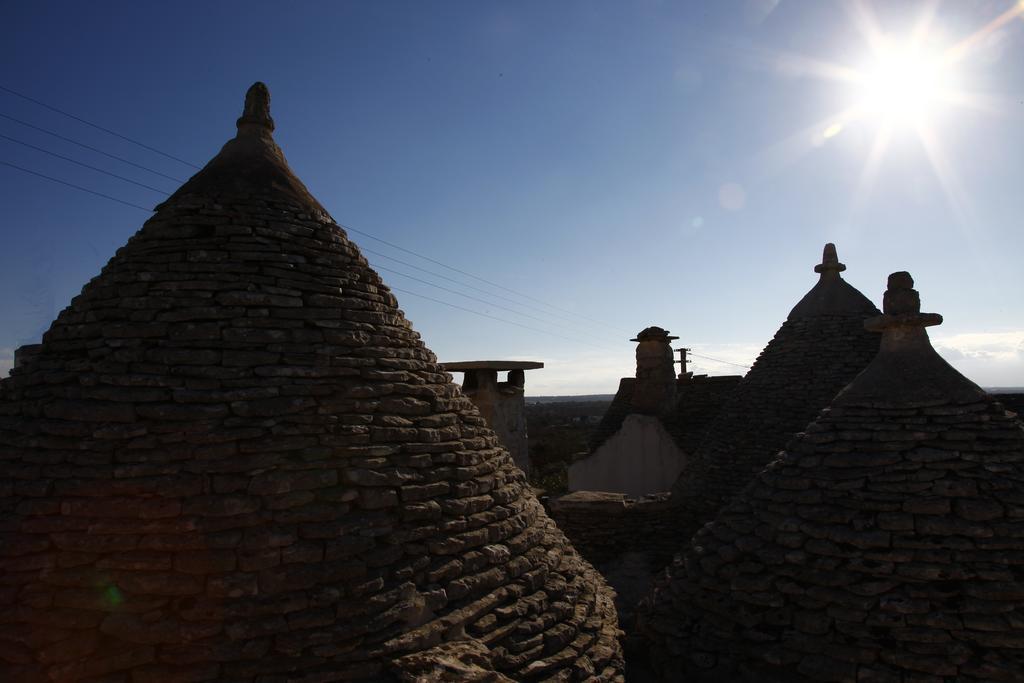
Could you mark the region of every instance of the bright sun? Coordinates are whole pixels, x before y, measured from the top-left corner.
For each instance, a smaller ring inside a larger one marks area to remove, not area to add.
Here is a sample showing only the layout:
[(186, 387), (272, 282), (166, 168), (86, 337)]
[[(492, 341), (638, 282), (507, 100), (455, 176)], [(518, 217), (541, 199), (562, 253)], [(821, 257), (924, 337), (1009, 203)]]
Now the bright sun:
[(945, 102), (954, 85), (951, 65), (938, 53), (930, 53), (909, 41), (903, 43), (891, 43), (879, 47), (870, 63), (857, 72), (860, 99), (859, 108), (865, 115), (881, 119), (885, 124), (915, 127), (923, 125)]
[[(865, 158), (851, 197), (856, 207), (871, 190), (881, 164), (897, 139), (916, 139), (955, 210), (963, 216), (967, 200), (956, 174), (956, 165), (947, 157), (944, 143), (952, 132), (947, 115), (958, 109), (1000, 113), (1004, 110), (997, 97), (963, 89), (969, 84), (968, 69), (972, 56), (992, 43), (992, 38), (1007, 25), (1024, 17), (1024, 0), (1016, 0), (984, 25), (949, 43), (951, 26), (941, 27), (937, 20), (937, 2), (925, 1), (920, 14), (902, 39), (883, 32), (868, 0), (851, 0), (845, 6), (852, 25), (863, 39), (868, 57), (859, 66), (788, 53), (768, 54), (778, 67), (790, 72), (845, 84), (844, 107), (770, 146), (772, 158), (792, 159), (826, 145), (863, 124), (874, 124), (874, 137), (868, 145), (855, 145)], [(902, 144), (898, 147), (905, 151), (912, 148)]]

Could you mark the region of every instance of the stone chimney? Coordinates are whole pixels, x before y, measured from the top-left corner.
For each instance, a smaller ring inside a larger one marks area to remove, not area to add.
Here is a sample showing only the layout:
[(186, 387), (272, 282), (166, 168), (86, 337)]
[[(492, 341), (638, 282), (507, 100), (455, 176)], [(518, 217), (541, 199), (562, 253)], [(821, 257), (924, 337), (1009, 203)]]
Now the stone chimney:
[(650, 414), (657, 414), (668, 408), (675, 397), (676, 383), (674, 364), (674, 354), (670, 343), (679, 337), (669, 335), (669, 331), (653, 325), (643, 330), (632, 340), (638, 343), (636, 354), (636, 379), (632, 403), (634, 412)]
[[(445, 370), (451, 372), (464, 372), (463, 393), (470, 398), (512, 456), (515, 463), (529, 476), (530, 470), (528, 439), (524, 392), (525, 380), (525, 370), (544, 368), (544, 363), (535, 361), (515, 361), (486, 360), (443, 363)], [(507, 382), (500, 382), (497, 375), (502, 371), (508, 371)]]

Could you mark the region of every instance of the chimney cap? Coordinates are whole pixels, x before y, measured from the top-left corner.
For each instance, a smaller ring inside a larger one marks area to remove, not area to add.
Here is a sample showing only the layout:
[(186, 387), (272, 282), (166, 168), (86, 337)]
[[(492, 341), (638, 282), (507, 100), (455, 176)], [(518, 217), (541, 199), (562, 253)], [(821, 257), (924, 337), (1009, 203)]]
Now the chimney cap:
[(670, 341), (679, 339), (679, 336), (669, 336), (670, 331), (656, 326), (650, 326), (638, 333), (636, 338), (629, 340), (634, 342), (657, 341)]

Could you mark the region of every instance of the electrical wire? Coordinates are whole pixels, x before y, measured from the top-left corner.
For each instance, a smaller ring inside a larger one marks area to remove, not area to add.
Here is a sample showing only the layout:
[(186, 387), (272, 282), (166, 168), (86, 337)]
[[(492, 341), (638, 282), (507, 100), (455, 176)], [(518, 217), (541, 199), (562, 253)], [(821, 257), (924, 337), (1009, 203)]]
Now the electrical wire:
[[(612, 347), (593, 344), (585, 340), (567, 337), (553, 332), (495, 316), (398, 287), (390, 287), (391, 290), (417, 297), (482, 317), (576, 343), (607, 350)], [(150, 213), (151, 209), (47, 175), (1, 160), (0, 164), (22, 172), (46, 179), (81, 191)], [(468, 295), (456, 291), (388, 268), (377, 265), (375, 268), (400, 275), (424, 284), (495, 307), (549, 324), (550, 322)], [(749, 369), (748, 366), (696, 353), (691, 350), (690, 355), (712, 361)]]
[(362, 252), (367, 253), (393, 261), (402, 265), (433, 276), (449, 282), (457, 284), (471, 290), (476, 291), (515, 305), (530, 308), (545, 315), (554, 316), (554, 314), (549, 313), (515, 300), (472, 285), (418, 266), (364, 246), (359, 246)]
[[(0, 164), (22, 172), (46, 179), (84, 192), (151, 213), (151, 209), (102, 193), (4, 161), (0, 161)], [(399, 291), (487, 318), (571, 341), (580, 341), (545, 330), (494, 316), (407, 290), (391, 287), (392, 291)], [(533, 317), (514, 310), (499, 306), (493, 303), (464, 294), (391, 269), (375, 266), (382, 270), (396, 273), (422, 283), (439, 288), (445, 291), (472, 299), (487, 305), (495, 306), (526, 317)], [(537, 318), (533, 318), (546, 324), (551, 322)], [(591, 346), (597, 345), (586, 343)]]
[(581, 318), (611, 329), (618, 329), (607, 324), (550, 304), (534, 297), (519, 292), (468, 272), (423, 255), (363, 231), (359, 230), (348, 225), (339, 223), (339, 226), (349, 231), (357, 233), (401, 251), (412, 255), (445, 268), (502, 290), (509, 292), (525, 299), (533, 301), (558, 311)]
[[(606, 328), (621, 331), (621, 329), (603, 322), (554, 305), (401, 246), (346, 224), (338, 224), (345, 230), (356, 233), (451, 271), (527, 300)], [(197, 169), (201, 167), (151, 146), (4, 86), (0, 85), (1, 90), (148, 150)], [(363, 251), (385, 258), (445, 280), (515, 305), (528, 308), (552, 318), (565, 319), (532, 306), (420, 267), (364, 247)], [(154, 174), (179, 182), (183, 181), (43, 128), (0, 113), (2, 117)], [(144, 184), (4, 135), (0, 137), (133, 184), (161, 193), (166, 191)], [(153, 210), (6, 162), (0, 162), (9, 167), (104, 198), (148, 212)], [(400, 272), (378, 266), (381, 270), (386, 270), (433, 287), (548, 324), (552, 323), (534, 316), (446, 288)], [(404, 290), (400, 291), (479, 315), (572, 341), (579, 341), (510, 321)], [(720, 363), (748, 369), (749, 366), (691, 352), (694, 356)]]
[(169, 193), (166, 190), (150, 186), (125, 177), (85, 163), (74, 159), (5, 135), (0, 134), (0, 138), (49, 155), (109, 176), (161, 194), (165, 196)]
[(143, 210), (148, 213), (152, 213), (153, 209), (148, 208), (107, 195), (60, 179), (21, 167), (12, 163), (0, 160), (0, 164), (8, 167), (70, 187), (122, 204)]
[(136, 145), (145, 149), (194, 168), (199, 169), (200, 167), (192, 163), (126, 136), (43, 102), (18, 92), (0, 84), (0, 90), (50, 110), (67, 117)]
[[(466, 288), (515, 305), (526, 308), (559, 321), (568, 322), (581, 330), (583, 324), (567, 320), (563, 317), (494, 293), (415, 265), (363, 246), (359, 246), (362, 252), (367, 253), (396, 262), (405, 266)], [(541, 318), (498, 304), (459, 293), (462, 296), (520, 315), (548, 324), (553, 324), (550, 320)], [(382, 270), (386, 270), (408, 278), (416, 280), (414, 276), (381, 266), (374, 266)], [(445, 288), (430, 282), (425, 283), (441, 289)]]
[(716, 362), (748, 369), (752, 366), (737, 363), (716, 358), (697, 353), (694, 353), (692, 350), (688, 353), (693, 356)]
[(27, 122), (0, 112), (0, 117), (37, 131), (108, 157), (137, 168), (173, 181), (182, 183), (186, 180), (171, 176), (118, 156), (89, 145), (64, 136), (55, 132)]
[(492, 302), (445, 287), (390, 268), (371, 263), (370, 265), (377, 270), (392, 273), (412, 280), (474, 301), (519, 315), (549, 325), (554, 324), (573, 333), (575, 331), (571, 328), (561, 324), (553, 323), (548, 320), (517, 311), (514, 309), (499, 305)]
[(581, 340), (567, 337), (545, 330), (494, 316), (468, 308), (437, 299), (421, 294), (400, 288), (389, 286), (392, 291), (399, 292), (424, 299), (483, 317), (544, 334), (579, 344), (581, 343), (596, 348), (607, 348)]
[[(579, 343), (580, 340), (567, 337), (542, 329), (534, 327), (488, 314), (455, 304), (407, 290), (395, 287), (389, 287), (393, 291), (397, 291), (424, 299), (497, 321), (513, 325), (544, 334)], [(4, 161), (0, 160), (0, 164), (28, 174), (36, 176), (125, 205), (151, 213), (151, 209), (129, 202), (47, 175)], [(412, 278), (427, 284), (431, 284), (417, 278)], [(446, 288), (441, 288), (454, 293), (459, 294)], [(586, 345), (597, 346), (584, 341)], [(484, 301), (487, 305), (494, 305)]]
[[(622, 331), (615, 327), (603, 322), (548, 303), (535, 297), (517, 291), (411, 250), (350, 226), (339, 224), (343, 228), (377, 241), (388, 246), (488, 285), (542, 305), (559, 312), (617, 331)], [(76, 115), (14, 90), (1, 84), (0, 90), (35, 104), (156, 153), (197, 169), (199, 166)], [(520, 305), (525, 305), (518, 302), (511, 302)], [(487, 293), (492, 296), (498, 296), (491, 293)], [(16, 121), (13, 117), (6, 117)], [(461, 286), (467, 286), (464, 282)]]

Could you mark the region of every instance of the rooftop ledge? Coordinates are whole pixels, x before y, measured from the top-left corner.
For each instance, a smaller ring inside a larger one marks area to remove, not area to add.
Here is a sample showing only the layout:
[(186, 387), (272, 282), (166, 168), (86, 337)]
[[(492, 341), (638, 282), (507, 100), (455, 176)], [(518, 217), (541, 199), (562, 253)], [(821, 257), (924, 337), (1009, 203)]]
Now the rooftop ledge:
[(535, 361), (519, 361), (483, 360), (478, 361), (466, 361), (441, 363), (442, 367), (447, 371), (452, 372), (459, 372), (479, 370), (492, 370), (499, 371), (539, 369), (544, 367), (544, 363)]

